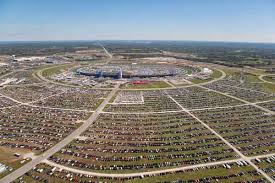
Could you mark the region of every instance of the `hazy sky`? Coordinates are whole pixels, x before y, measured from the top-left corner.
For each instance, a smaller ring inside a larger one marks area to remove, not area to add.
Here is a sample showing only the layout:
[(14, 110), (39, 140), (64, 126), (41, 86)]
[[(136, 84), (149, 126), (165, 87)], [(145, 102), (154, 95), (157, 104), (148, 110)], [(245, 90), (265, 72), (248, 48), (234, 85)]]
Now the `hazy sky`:
[(114, 39), (135, 40), (197, 40), (220, 41), (272, 42), (275, 42), (275, 0), (0, 0), (0, 41), (17, 40), (94, 40), (105, 39), (110, 40)]

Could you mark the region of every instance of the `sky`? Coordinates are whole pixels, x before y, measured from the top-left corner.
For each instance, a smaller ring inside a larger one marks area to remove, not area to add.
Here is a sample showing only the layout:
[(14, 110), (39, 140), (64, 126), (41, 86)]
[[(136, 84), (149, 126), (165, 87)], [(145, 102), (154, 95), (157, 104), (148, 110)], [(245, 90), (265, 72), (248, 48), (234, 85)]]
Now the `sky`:
[(275, 42), (275, 0), (0, 0), (0, 41), (35, 41), (58, 40), (183, 40), (206, 41), (260, 42)]

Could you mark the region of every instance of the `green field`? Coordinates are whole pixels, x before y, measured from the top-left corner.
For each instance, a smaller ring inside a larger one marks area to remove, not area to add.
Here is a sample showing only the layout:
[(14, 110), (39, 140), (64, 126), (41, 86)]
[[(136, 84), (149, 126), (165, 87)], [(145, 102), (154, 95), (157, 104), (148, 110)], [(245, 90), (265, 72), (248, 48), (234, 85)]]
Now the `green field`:
[(168, 88), (172, 86), (170, 85), (164, 81), (149, 81), (148, 83), (140, 84), (135, 84), (127, 83), (121, 86), (122, 89), (150, 89), (157, 88), (155, 89), (160, 88)]
[(49, 77), (53, 75), (59, 74), (70, 68), (74, 66), (74, 64), (67, 64), (65, 65), (58, 65), (54, 67), (47, 68), (42, 70), (42, 76), (45, 77)]
[[(136, 179), (128, 182), (134, 183), (151, 182), (163, 182), (178, 181), (182, 180), (183, 181), (193, 180), (204, 179), (208, 177), (215, 176), (227, 176), (231, 174), (237, 174), (244, 171), (249, 171), (254, 170), (250, 167), (246, 167), (240, 168), (236, 167), (231, 169), (220, 168), (219, 166), (219, 168), (211, 169), (200, 169), (196, 171), (187, 171), (180, 173), (173, 173), (165, 175), (159, 176), (155, 176), (142, 179)], [(231, 178), (227, 180), (222, 180), (221, 182), (231, 183), (232, 182), (251, 181), (255, 180), (261, 176), (255, 176), (248, 174), (242, 176)]]
[(275, 84), (275, 75), (271, 75), (269, 76), (264, 76), (263, 79), (270, 82), (274, 82)]

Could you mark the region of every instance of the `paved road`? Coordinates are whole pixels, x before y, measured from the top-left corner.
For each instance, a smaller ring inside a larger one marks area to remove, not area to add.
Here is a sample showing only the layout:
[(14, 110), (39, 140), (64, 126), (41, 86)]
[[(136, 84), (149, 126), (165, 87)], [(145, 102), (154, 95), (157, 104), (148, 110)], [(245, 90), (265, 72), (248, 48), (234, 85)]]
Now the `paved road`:
[(221, 161), (217, 162), (213, 162), (201, 164), (194, 165), (181, 167), (167, 169), (161, 170), (152, 171), (148, 172), (132, 173), (121, 174), (103, 173), (92, 172), (78, 169), (73, 168), (69, 167), (54, 163), (54, 162), (46, 160), (43, 162), (49, 165), (57, 167), (71, 172), (84, 174), (87, 175), (105, 177), (110, 177), (114, 178), (115, 177), (119, 178), (128, 177), (140, 177), (148, 175), (154, 175), (164, 173), (179, 171), (186, 170), (203, 167), (209, 166), (220, 165), (220, 164), (233, 163), (242, 160), (241, 158), (238, 159)]
[(225, 93), (212, 89), (202, 86), (198, 86), (198, 87), (202, 87), (201, 88), (209, 90), (222, 95), (229, 97), (242, 102), (246, 104), (252, 105), (253, 106), (266, 112), (273, 115), (275, 114), (275, 112), (272, 111), (261, 106), (257, 105), (257, 103), (253, 103), (242, 99), (231, 95), (226, 93)]
[(9, 72), (5, 74), (0, 76), (0, 80), (1, 79), (5, 77), (14, 73), (14, 71), (10, 72)]
[[(275, 99), (271, 99), (271, 100), (262, 101), (250, 103), (246, 103), (233, 105), (224, 106), (210, 107), (200, 108), (190, 109), (186, 109), (186, 110), (191, 112), (194, 111), (206, 110), (219, 109), (223, 109), (237, 107), (245, 106), (254, 104), (258, 104), (262, 103), (271, 102), (275, 101)], [(112, 114), (156, 114), (173, 113), (181, 112), (184, 110), (169, 110), (167, 111), (156, 111), (140, 112), (112, 112), (104, 111), (101, 113)], [(113, 103), (108, 103), (111, 104)]]
[[(210, 166), (220, 165), (223, 164), (232, 163), (243, 160), (242, 158), (238, 158), (238, 159), (229, 160), (212, 162), (199, 164), (195, 165), (186, 166), (174, 168), (146, 172), (134, 173), (121, 174), (103, 173), (93, 172), (74, 168), (58, 164), (54, 162), (47, 160), (43, 161), (43, 163), (45, 163), (51, 166), (55, 167), (75, 173), (79, 173), (84, 175), (88, 175), (102, 177), (115, 177), (119, 178), (128, 177), (140, 177), (148, 175), (156, 175), (156, 174), (172, 172), (186, 170), (203, 167)], [(262, 155), (252, 157), (248, 157), (250, 160), (258, 158), (263, 158), (270, 157), (275, 155), (275, 153), (270, 154)]]
[(250, 160), (258, 158), (260, 159), (261, 158), (267, 158), (273, 156), (275, 156), (275, 153), (271, 153), (271, 154), (257, 155), (259, 156), (248, 157)]
[(125, 91), (129, 90), (131, 91), (132, 90), (137, 91), (152, 90), (172, 90), (176, 88), (180, 89), (181, 88), (187, 88), (192, 87), (205, 85), (210, 84), (214, 82), (216, 82), (225, 78), (226, 77), (226, 73), (223, 71), (219, 69), (215, 69), (221, 72), (222, 74), (222, 76), (218, 78), (211, 80), (207, 82), (195, 84), (193, 84), (182, 86), (171, 87), (163, 88), (154, 88), (138, 89), (119, 89), (123, 91), (123, 90), (127, 90)]
[(32, 107), (37, 107), (46, 109), (59, 110), (68, 111), (85, 112), (95, 112), (91, 110), (74, 109), (66, 108), (51, 107), (43, 106), (34, 105), (33, 103), (34, 103), (45, 100), (46, 99), (54, 96), (61, 95), (66, 92), (62, 92), (48, 96), (45, 97), (34, 101), (28, 102), (22, 102), (8, 96), (1, 93), (0, 92), (0, 97), (3, 97), (11, 100), (16, 103), (18, 104), (9, 106), (1, 108), (0, 109), (2, 109), (9, 108), (17, 106), (24, 105)]
[(225, 86), (231, 88), (235, 88), (249, 91), (258, 93), (263, 94), (269, 95), (269, 93), (261, 91), (255, 90), (249, 88), (239, 87), (240, 84), (239, 84), (236, 86), (229, 85), (225, 84), (218, 84), (221, 86)]
[(265, 76), (270, 76), (274, 75), (275, 78), (275, 74), (266, 74), (264, 75), (260, 75), (259, 78), (260, 80), (266, 83), (275, 84), (275, 82), (268, 81), (263, 78)]
[(99, 44), (103, 49), (109, 58), (112, 59), (113, 55), (110, 53), (108, 51), (102, 44)]
[(0, 183), (7, 183), (11, 182), (15, 180), (19, 177), (23, 175), (34, 167), (38, 164), (47, 159), (55, 153), (59, 151), (64, 147), (70, 143), (72, 141), (78, 136), (80, 135), (87, 129), (92, 125), (104, 108), (108, 103), (117, 91), (119, 86), (118, 84), (109, 94), (107, 97), (96, 110), (90, 117), (87, 121), (82, 124), (82, 125), (61, 141), (46, 151), (42, 154), (38, 156), (34, 159), (13, 172), (9, 174), (0, 180)]
[(168, 95), (173, 101), (187, 113), (199, 122), (214, 134), (218, 137), (226, 144), (238, 154), (242, 159), (246, 161), (252, 166), (259, 172), (268, 180), (273, 183), (274, 182), (272, 178), (270, 177), (263, 171), (259, 168), (252, 162), (251, 163), (251, 159), (245, 156), (236, 148), (229, 142), (225, 139), (213, 129), (205, 123), (202, 121), (192, 113), (184, 108), (181, 104), (176, 101), (172, 96)]
[[(42, 75), (43, 71), (47, 69), (48, 69), (50, 68), (46, 68), (41, 70), (40, 70), (35, 73), (38, 75), (33, 74), (34, 77), (38, 79), (47, 83), (53, 84), (56, 85), (65, 86), (63, 87), (79, 88), (84, 87), (80, 85), (76, 85), (64, 83), (58, 82), (54, 80), (51, 80), (43, 76)], [(94, 87), (91, 89), (98, 90), (111, 90), (114, 88), (104, 88)], [(59, 64), (58, 66), (50, 67), (51, 68), (57, 67), (60, 66)], [(75, 67), (77, 67), (76, 65)]]
[(8, 96), (1, 93), (0, 94), (1, 97), (4, 97), (13, 101), (14, 102), (25, 105), (29, 105), (29, 104), (44, 100), (50, 97), (51, 97), (63, 94), (64, 92), (65, 94), (64, 90), (63, 92), (58, 93), (47, 96), (34, 101), (26, 102), (22, 102)]
[[(222, 70), (218, 69), (215, 69), (222, 73), (222, 76), (219, 78), (217, 78), (207, 82), (195, 84), (189, 84), (191, 85), (173, 87), (161, 88), (156, 88), (138, 89), (118, 89), (121, 90), (127, 90), (125, 91), (132, 90), (138, 91), (151, 90), (165, 90), (179, 88), (185, 88), (199, 86), (213, 83), (214, 82), (218, 81), (225, 78), (226, 77), (226, 73)], [(48, 79), (43, 76), (42, 77), (42, 72), (47, 69), (57, 67), (60, 65), (56, 66), (55, 66), (43, 69), (36, 72), (37, 76), (34, 73), (33, 76), (35, 77), (38, 79), (39, 79), (48, 83), (69, 87), (73, 87), (76, 88), (82, 87), (81, 86), (69, 84), (58, 82), (57, 82), (53, 80)], [(106, 90), (110, 90), (114, 88), (102, 88), (95, 87), (92, 89)], [(108, 64), (112, 59), (112, 57), (111, 57), (107, 60), (106, 64)]]
[(5, 77), (13, 74), (17, 72), (24, 71), (28, 70), (26, 69), (17, 69), (19, 70), (14, 70), (5, 74), (0, 76), (0, 80), (1, 79)]
[[(52, 67), (48, 67), (40, 70), (36, 72), (36, 75), (34, 72), (33, 77), (34, 77), (47, 83), (56, 84), (54, 85), (59, 85), (67, 87), (71, 87), (76, 88), (80, 87), (80, 86), (69, 84), (59, 82), (53, 81), (55, 80), (50, 80), (45, 77), (42, 75), (43, 71), (49, 69), (61, 66), (62, 64), (60, 65), (56, 65)], [(76, 65), (75, 67), (77, 67)]]

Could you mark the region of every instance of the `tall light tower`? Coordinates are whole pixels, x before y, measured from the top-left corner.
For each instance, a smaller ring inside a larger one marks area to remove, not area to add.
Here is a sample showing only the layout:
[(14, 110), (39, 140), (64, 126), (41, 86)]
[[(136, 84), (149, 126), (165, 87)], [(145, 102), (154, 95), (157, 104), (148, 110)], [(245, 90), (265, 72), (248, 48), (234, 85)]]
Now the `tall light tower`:
[(121, 67), (119, 68), (118, 79), (122, 79), (123, 75), (122, 76), (122, 71)]
[(15, 61), (16, 59), (16, 55), (12, 55), (12, 60)]
[(132, 63), (131, 66), (131, 70), (133, 70), (133, 66), (138, 64), (136, 63)]

